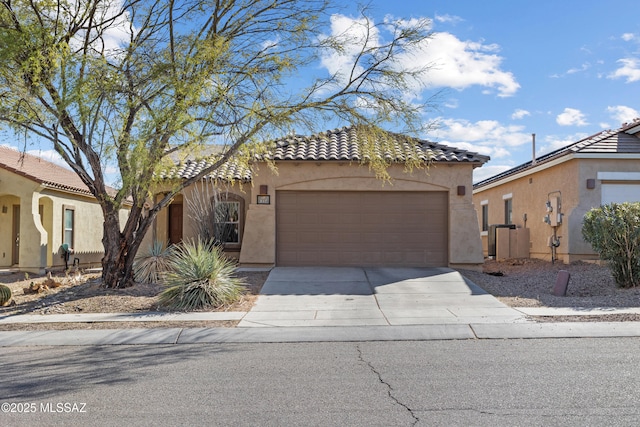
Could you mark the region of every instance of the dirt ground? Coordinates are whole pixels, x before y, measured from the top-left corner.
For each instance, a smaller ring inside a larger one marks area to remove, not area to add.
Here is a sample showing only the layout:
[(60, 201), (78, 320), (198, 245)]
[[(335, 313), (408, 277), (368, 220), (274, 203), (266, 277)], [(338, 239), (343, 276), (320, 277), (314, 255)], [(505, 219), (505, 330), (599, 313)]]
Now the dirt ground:
[[(43, 314), (102, 313), (127, 313), (160, 312), (167, 310), (158, 305), (158, 296), (164, 286), (157, 284), (137, 284), (133, 287), (122, 289), (106, 289), (103, 285), (99, 274), (76, 274), (66, 275), (62, 273), (52, 275), (52, 279), (60, 287), (50, 287), (39, 292), (30, 292), (30, 286), (46, 283), (47, 277), (13, 273), (0, 276), (0, 282), (10, 287), (13, 294), (13, 303), (9, 306), (0, 308), (0, 316), (16, 314)], [(20, 325), (14, 324), (0, 325), (0, 330), (80, 329), (93, 329), (167, 327), (234, 327), (238, 321), (198, 321), (195, 322), (116, 322), (37, 324)], [(248, 311), (253, 305), (268, 275), (265, 270), (255, 272), (238, 272), (238, 277), (243, 278), (246, 284), (244, 294), (238, 302), (226, 307), (208, 311)]]
[[(462, 274), (509, 306), (516, 307), (570, 307), (579, 308), (610, 307), (615, 308), (640, 307), (640, 288), (623, 289), (617, 288), (606, 266), (589, 263), (561, 264), (538, 260), (529, 259), (525, 260), (486, 261), (482, 272), (461, 269)], [(157, 296), (163, 288), (156, 284), (138, 284), (130, 288), (114, 290), (103, 288), (99, 274), (53, 275), (52, 279), (61, 285), (35, 293), (27, 291), (31, 284), (45, 283), (46, 277), (27, 276), (23, 273), (0, 275), (0, 282), (12, 287), (14, 303), (7, 307), (0, 307), (0, 316), (20, 314), (119, 313), (127, 312), (132, 313), (164, 311), (158, 304)], [(10, 324), (0, 325), (0, 330), (81, 329), (145, 328), (164, 327), (235, 327), (238, 321), (209, 321), (181, 322), (121, 322)], [(248, 311), (253, 305), (269, 273), (261, 271), (237, 273), (247, 282), (244, 295), (236, 304), (213, 311)], [(640, 321), (640, 315), (626, 314), (622, 315), (537, 317), (533, 319), (541, 322), (558, 321)], [(553, 296), (551, 292), (559, 270), (567, 270), (570, 274), (567, 296)]]

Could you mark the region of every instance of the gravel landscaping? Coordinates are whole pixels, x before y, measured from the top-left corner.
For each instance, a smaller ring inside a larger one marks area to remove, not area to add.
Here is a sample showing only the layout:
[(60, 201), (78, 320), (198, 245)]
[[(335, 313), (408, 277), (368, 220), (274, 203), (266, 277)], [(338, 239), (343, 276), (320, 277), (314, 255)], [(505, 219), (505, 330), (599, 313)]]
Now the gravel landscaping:
[[(459, 270), (464, 276), (511, 307), (565, 307), (582, 309), (597, 308), (640, 308), (640, 288), (622, 289), (617, 287), (607, 267), (591, 263), (562, 264), (532, 259), (521, 260), (486, 261), (482, 271)], [(15, 303), (7, 307), (0, 307), (0, 316), (15, 314), (111, 313), (116, 312), (136, 313), (158, 311), (157, 295), (163, 288), (159, 285), (137, 285), (128, 289), (114, 290), (102, 288), (99, 275), (93, 274), (69, 277), (63, 275), (53, 276), (62, 286), (43, 290), (40, 294), (27, 292), (30, 284), (47, 281), (45, 277), (27, 277), (23, 274), (0, 275), (0, 282), (12, 287)], [(18, 330), (98, 328), (153, 327), (234, 327), (238, 321), (199, 322), (138, 322), (49, 324), (45, 323), (24, 325), (12, 324), (0, 325), (0, 330)], [(242, 300), (230, 307), (224, 307), (221, 311), (248, 311), (252, 306), (269, 272), (244, 272), (239, 274), (247, 281), (247, 288)], [(540, 322), (590, 321), (640, 321), (640, 314), (606, 314), (602, 315), (556, 316), (537, 316), (530, 319)], [(570, 275), (567, 296), (553, 296), (552, 292), (559, 270), (567, 270)]]
[[(640, 287), (625, 289), (617, 288), (607, 266), (593, 263), (580, 262), (571, 264), (554, 263), (535, 259), (500, 260), (486, 260), (482, 272), (466, 270), (459, 270), (463, 275), (510, 307), (563, 307), (583, 309), (596, 308), (640, 308)], [(534, 317), (535, 321), (640, 321), (640, 314), (610, 314), (612, 315), (556, 316)], [(552, 290), (560, 270), (568, 271), (570, 275), (566, 296), (553, 296)]]

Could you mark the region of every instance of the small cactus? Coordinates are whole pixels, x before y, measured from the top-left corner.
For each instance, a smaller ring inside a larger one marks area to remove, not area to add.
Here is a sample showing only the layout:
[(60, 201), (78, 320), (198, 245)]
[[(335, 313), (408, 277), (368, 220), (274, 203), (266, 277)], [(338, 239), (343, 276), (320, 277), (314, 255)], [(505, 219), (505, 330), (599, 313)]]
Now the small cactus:
[(0, 306), (6, 306), (10, 304), (12, 299), (12, 293), (11, 289), (7, 286), (2, 284), (0, 284)]

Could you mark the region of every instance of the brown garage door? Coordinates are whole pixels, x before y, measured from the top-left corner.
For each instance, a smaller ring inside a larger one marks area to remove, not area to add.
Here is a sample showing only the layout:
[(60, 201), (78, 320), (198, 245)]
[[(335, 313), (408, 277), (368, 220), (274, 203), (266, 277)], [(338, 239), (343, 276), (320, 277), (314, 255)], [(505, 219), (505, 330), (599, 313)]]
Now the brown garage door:
[(444, 192), (336, 192), (314, 191), (278, 191), (276, 207), (277, 243), (277, 265), (285, 266), (446, 266), (448, 262), (448, 194)]

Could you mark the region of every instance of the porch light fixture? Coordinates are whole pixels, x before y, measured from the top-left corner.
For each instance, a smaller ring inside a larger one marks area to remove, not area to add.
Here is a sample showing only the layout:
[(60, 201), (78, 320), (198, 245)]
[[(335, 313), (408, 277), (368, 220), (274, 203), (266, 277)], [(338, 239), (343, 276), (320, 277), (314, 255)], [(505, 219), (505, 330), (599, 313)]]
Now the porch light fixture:
[(259, 190), (259, 195), (257, 195), (257, 204), (268, 205), (270, 204), (270, 195), (268, 195), (268, 186), (266, 185), (260, 185)]
[(2, 208), (2, 213), (5, 214), (8, 212), (8, 209), (6, 205), (3, 205)]
[(457, 187), (457, 195), (460, 196), (464, 196), (466, 193), (466, 187), (463, 185), (461, 185)]
[(589, 189), (594, 189), (595, 187), (595, 179), (587, 179), (586, 182), (586, 188)]

